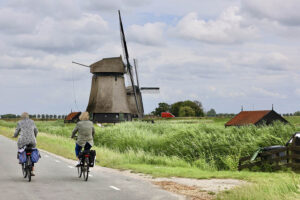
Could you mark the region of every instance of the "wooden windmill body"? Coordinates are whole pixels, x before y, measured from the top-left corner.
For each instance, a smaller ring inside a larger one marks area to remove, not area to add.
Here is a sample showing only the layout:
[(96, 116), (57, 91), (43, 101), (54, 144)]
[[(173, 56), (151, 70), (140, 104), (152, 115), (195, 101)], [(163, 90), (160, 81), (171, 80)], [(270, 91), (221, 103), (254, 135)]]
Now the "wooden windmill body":
[(90, 72), (93, 74), (89, 102), (87, 107), (87, 111), (93, 114), (93, 120), (99, 122), (113, 123), (118, 122), (121, 120), (131, 120), (131, 111), (129, 107), (126, 92), (124, 77), (125, 71), (125, 67), (121, 57), (114, 57), (112, 58), (105, 58), (95, 63), (90, 66)]

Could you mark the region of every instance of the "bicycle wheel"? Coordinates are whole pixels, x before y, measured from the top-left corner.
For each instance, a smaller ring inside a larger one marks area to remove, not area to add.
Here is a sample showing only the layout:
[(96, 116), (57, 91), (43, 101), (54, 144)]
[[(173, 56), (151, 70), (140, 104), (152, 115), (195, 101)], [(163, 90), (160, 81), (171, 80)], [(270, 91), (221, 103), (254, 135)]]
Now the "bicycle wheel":
[(79, 178), (81, 178), (82, 174), (82, 166), (81, 165), (77, 167), (78, 175)]
[(22, 164), (21, 164), (23, 176), (25, 179), (27, 176), (27, 172), (25, 163), (24, 163)]
[(82, 166), (82, 170), (83, 178), (85, 181), (86, 177), (86, 166), (85, 159), (83, 159)]
[(89, 176), (89, 159), (87, 156), (85, 159), (85, 181), (87, 181)]
[(31, 174), (32, 166), (31, 159), (29, 156), (27, 159), (27, 164), (26, 168), (28, 181), (29, 183), (31, 180)]

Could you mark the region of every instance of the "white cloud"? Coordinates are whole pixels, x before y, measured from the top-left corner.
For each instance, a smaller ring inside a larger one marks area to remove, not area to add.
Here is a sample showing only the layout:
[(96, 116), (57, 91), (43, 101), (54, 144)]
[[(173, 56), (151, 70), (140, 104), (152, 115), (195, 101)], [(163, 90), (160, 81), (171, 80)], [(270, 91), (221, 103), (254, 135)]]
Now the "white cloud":
[(245, 67), (250, 68), (256, 73), (259, 71), (263, 71), (265, 72), (266, 70), (273, 73), (291, 70), (289, 57), (279, 52), (264, 52), (262, 53), (249, 51), (251, 52), (231, 52), (229, 58), (231, 64), (237, 65)]
[(25, 56), (21, 57), (5, 55), (1, 55), (0, 58), (1, 62), (1, 66), (0, 70), (26, 70), (30, 69), (37, 70), (47, 70), (51, 69), (51, 67), (56, 59), (54, 56), (50, 55), (44, 57), (36, 58), (38, 57), (29, 56)]
[(40, 1), (36, 0), (11, 0), (7, 1), (7, 6), (15, 10), (21, 11), (27, 13), (33, 13), (37, 16), (42, 17), (47, 17), (51, 16), (52, 18), (56, 18), (57, 20), (69, 18), (69, 19), (76, 18), (80, 13), (80, 5), (78, 0), (65, 0), (61, 1), (53, 0), (44, 0)]
[(126, 9), (131, 9), (136, 7), (145, 6), (143, 5), (148, 5), (152, 2), (149, 0), (107, 0), (100, 0), (102, 1), (96, 0), (85, 0), (83, 3), (84, 6), (89, 9), (94, 10), (106, 12), (108, 12)]
[(258, 0), (243, 0), (242, 2), (241, 0), (243, 12), (244, 11), (248, 13), (252, 16), (256, 18), (274, 20), (272, 21), (277, 21), (283, 24), (296, 26), (300, 25), (300, 5), (299, 0), (262, 0), (264, 1)]
[(300, 97), (300, 88), (296, 89), (295, 89), (294, 93), (299, 97)]
[(175, 31), (178, 35), (184, 38), (197, 40), (212, 43), (221, 43), (225, 44), (232, 43), (242, 42), (256, 38), (258, 35), (255, 26), (251, 25), (244, 24), (244, 19), (239, 13), (239, 7), (230, 7), (222, 13), (220, 17), (215, 20), (210, 20), (206, 21), (198, 18), (197, 13), (193, 12), (188, 14), (181, 19), (176, 26)]
[(82, 14), (81, 18), (77, 19), (56, 20), (52, 18), (48, 17), (41, 20), (37, 25), (32, 33), (28, 34), (22, 34), (14, 38), (14, 44), (20, 47), (37, 49), (50, 52), (70, 52), (86, 50), (92, 49), (97, 47), (101, 40), (105, 41), (102, 39), (109, 35), (108, 30), (108, 25), (106, 21), (102, 19), (99, 15), (91, 14)]
[(159, 46), (165, 43), (164, 38), (164, 32), (165, 24), (160, 22), (156, 22), (158, 23), (147, 23), (142, 26), (138, 25), (133, 25), (129, 27), (128, 32), (129, 40), (137, 42), (142, 44), (149, 45), (157, 45)]
[(0, 8), (0, 24), (1, 30), (0, 34), (8, 33), (11, 34), (15, 34), (26, 33), (31, 32), (35, 25), (38, 20), (31, 13), (19, 12), (14, 11), (12, 8)]
[(255, 87), (250, 88), (254, 91), (252, 92), (257, 92), (257, 93), (266, 97), (270, 97), (274, 98), (285, 99), (287, 98), (287, 96), (283, 94), (279, 94), (278, 92), (274, 92), (267, 90), (263, 88)]
[[(85, 109), (89, 96), (91, 77), (88, 69), (70, 64), (74, 60), (87, 65), (106, 57), (119, 56), (122, 52), (119, 35), (117, 9), (121, 8), (124, 19), (124, 23), (131, 58), (139, 58), (140, 83), (144, 86), (157, 86), (161, 88), (160, 95), (144, 95), (145, 111), (150, 112), (158, 102), (165, 101), (172, 103), (180, 100), (193, 99), (200, 100), (206, 108), (214, 108), (220, 112), (232, 112), (240, 110), (240, 105), (255, 105), (255, 107), (266, 108), (273, 102), (283, 112), (292, 112), (299, 107), (298, 101), (300, 78), (299, 38), (295, 22), (292, 27), (278, 18), (255, 16), (245, 9), (244, 5), (237, 0), (186, 1), (179, 0), (174, 3), (170, 0), (162, 1), (155, 0), (103, 1), (90, 1), (68, 0), (64, 1), (50, 0), (41, 1), (31, 0), (5, 0), (0, 3), (0, 63), (2, 94), (0, 100), (1, 112), (22, 112), (25, 105), (29, 112), (49, 112), (64, 113), (74, 109), (73, 86), (71, 82), (75, 81), (75, 91), (80, 109)], [(286, 37), (279, 37), (283, 32)], [(21, 101), (18, 96), (24, 96)], [(242, 9), (237, 8), (241, 3)]]

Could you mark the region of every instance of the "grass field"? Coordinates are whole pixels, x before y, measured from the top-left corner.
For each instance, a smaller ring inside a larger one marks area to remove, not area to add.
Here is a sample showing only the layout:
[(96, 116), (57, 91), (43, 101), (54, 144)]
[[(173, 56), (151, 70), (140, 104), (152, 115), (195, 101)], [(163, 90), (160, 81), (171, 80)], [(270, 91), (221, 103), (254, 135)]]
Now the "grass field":
[[(154, 176), (172, 176), (198, 178), (234, 178), (247, 180), (252, 182), (253, 184), (219, 194), (217, 199), (294, 199), (299, 198), (299, 175), (292, 172), (278, 172), (274, 173), (250, 172), (245, 171), (241, 172), (236, 171), (238, 159), (243, 156), (252, 154), (258, 147), (281, 144), (284, 144), (295, 131), (299, 130), (300, 118), (294, 117), (289, 117), (290, 125), (275, 124), (273, 127), (260, 127), (224, 128), (224, 123), (229, 119), (223, 118), (206, 118), (198, 119), (194, 118), (175, 120), (159, 120), (154, 124), (143, 122), (123, 123), (102, 128), (96, 126), (96, 135), (95, 142), (96, 146), (98, 163), (102, 166), (123, 169), (131, 169), (137, 172), (152, 174)], [(74, 160), (74, 142), (69, 138), (75, 125), (73, 124), (65, 124), (61, 121), (52, 121), (48, 122), (38, 121), (36, 123), (38, 128), (41, 133), (38, 137), (38, 147)], [(17, 123), (0, 120), (0, 133), (7, 136), (11, 136)]]

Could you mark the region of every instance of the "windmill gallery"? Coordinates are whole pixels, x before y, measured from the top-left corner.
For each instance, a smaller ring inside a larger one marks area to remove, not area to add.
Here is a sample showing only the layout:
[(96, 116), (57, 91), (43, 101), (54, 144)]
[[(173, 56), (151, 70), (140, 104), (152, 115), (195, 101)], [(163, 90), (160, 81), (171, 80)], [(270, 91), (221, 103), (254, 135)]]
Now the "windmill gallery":
[[(90, 71), (93, 74), (89, 101), (86, 111), (92, 114), (93, 121), (103, 123), (114, 123), (124, 121), (130, 121), (134, 118), (142, 118), (144, 114), (144, 110), (142, 96), (142, 92), (146, 91), (159, 92), (159, 87), (140, 87), (137, 70), (137, 62), (134, 58), (134, 68), (129, 61), (129, 56), (123, 26), (120, 11), (119, 12), (119, 17), (121, 41), (124, 50), (125, 64), (121, 56), (117, 57), (105, 58), (89, 66), (74, 62), (72, 63), (91, 68)], [(125, 82), (125, 75), (130, 81), (130, 85), (126, 87)], [(134, 79), (134, 73), (136, 76)]]

